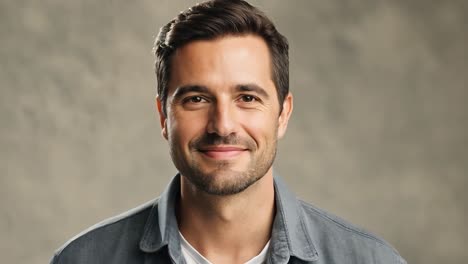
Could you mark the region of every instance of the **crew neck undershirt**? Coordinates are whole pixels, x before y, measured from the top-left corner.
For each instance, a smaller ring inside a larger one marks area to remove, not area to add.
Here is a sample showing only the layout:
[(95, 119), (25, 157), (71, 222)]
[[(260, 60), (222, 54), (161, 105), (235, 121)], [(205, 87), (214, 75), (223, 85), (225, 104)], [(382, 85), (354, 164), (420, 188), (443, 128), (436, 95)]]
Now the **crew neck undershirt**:
[[(181, 249), (183, 257), (184, 257), (187, 264), (213, 264), (202, 255), (191, 245), (179, 231), (179, 232), (181, 239)], [(270, 242), (271, 241), (268, 241), (265, 246), (259, 254), (248, 261), (243, 264), (262, 264), (266, 262), (267, 254)]]

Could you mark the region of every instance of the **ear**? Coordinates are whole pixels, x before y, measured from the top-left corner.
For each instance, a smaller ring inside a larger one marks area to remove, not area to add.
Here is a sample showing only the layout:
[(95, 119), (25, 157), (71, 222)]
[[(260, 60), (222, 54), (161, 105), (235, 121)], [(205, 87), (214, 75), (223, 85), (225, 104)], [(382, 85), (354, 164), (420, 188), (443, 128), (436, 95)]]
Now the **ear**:
[(283, 102), (283, 108), (281, 113), (278, 118), (278, 134), (277, 138), (279, 139), (283, 137), (287, 129), (288, 122), (292, 112), (293, 108), (293, 97), (291, 93), (289, 92)]
[(163, 137), (167, 140), (168, 139), (167, 128), (167, 118), (163, 111), (162, 107), (162, 103), (159, 97), (156, 97), (156, 104), (159, 115), (161, 128), (162, 128), (161, 133)]

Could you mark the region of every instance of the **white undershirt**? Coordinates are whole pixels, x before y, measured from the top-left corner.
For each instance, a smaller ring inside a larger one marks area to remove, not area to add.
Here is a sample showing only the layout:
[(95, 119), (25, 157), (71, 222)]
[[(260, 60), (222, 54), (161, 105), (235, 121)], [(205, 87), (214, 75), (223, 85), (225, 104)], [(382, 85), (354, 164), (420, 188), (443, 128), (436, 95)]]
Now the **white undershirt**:
[[(188, 242), (180, 232), (179, 232), (181, 239), (181, 246), (182, 254), (184, 257), (187, 264), (213, 264), (203, 256), (191, 245)], [(266, 262), (267, 254), (269, 246), (270, 241), (268, 241), (264, 248), (262, 250), (259, 254), (248, 261), (244, 263), (246, 264), (262, 264)]]

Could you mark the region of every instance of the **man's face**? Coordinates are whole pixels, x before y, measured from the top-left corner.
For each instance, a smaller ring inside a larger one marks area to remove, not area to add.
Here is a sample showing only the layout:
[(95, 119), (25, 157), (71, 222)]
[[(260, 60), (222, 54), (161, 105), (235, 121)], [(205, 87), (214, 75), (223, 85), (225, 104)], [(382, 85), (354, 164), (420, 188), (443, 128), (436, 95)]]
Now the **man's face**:
[(248, 35), (246, 36), (228, 36), (211, 40), (203, 40), (191, 42), (176, 51), (172, 60), (171, 77), (168, 87), (167, 118), (162, 113), (161, 104), (158, 100), (163, 135), (169, 142), (172, 160), (182, 176), (199, 189), (213, 195), (229, 195), (241, 192), (271, 171), (271, 167), (276, 153), (277, 140), (284, 135), (292, 108), (292, 96), (288, 95), (283, 104), (283, 110), (281, 114), (276, 90), (272, 80), (270, 56), (266, 43), (259, 37)]

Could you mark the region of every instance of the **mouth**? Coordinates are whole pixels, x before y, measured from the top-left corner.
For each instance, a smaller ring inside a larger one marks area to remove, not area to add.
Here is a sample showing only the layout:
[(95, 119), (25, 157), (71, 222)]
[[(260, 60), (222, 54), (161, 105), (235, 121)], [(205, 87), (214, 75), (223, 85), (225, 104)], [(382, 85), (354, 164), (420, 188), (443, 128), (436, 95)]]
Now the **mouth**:
[(237, 146), (228, 146), (219, 145), (215, 146), (203, 147), (197, 150), (202, 153), (205, 156), (209, 158), (219, 160), (223, 160), (232, 159), (237, 157), (246, 151), (249, 151), (246, 148)]

